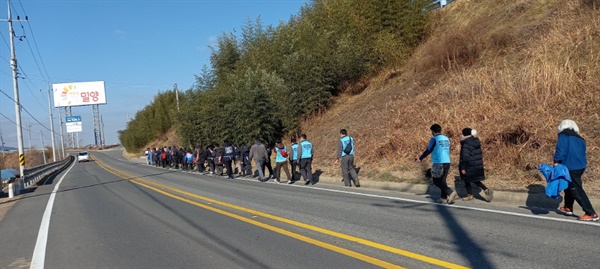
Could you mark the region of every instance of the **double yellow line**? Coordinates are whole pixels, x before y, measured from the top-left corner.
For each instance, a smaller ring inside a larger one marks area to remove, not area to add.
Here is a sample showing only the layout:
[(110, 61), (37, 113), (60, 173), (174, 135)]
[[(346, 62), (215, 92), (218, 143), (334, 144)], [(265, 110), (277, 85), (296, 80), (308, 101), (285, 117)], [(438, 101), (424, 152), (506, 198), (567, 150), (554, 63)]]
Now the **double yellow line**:
[[(372, 241), (325, 229), (300, 222), (276, 216), (205, 197), (178, 189), (145, 179), (111, 167), (98, 160), (94, 160), (98, 165), (107, 171), (119, 177), (172, 198), (248, 223), (284, 235), (345, 255), (358, 259), (371, 264), (385, 268), (403, 268), (403, 267), (390, 263), (347, 249), (292, 232), (214, 207), (183, 197), (184, 196), (197, 199), (210, 203), (258, 216), (317, 232), (393, 253), (424, 262), (447, 268), (469, 268), (463, 266), (411, 252), (378, 243)], [(182, 196), (175, 195), (174, 193), (181, 194)]]

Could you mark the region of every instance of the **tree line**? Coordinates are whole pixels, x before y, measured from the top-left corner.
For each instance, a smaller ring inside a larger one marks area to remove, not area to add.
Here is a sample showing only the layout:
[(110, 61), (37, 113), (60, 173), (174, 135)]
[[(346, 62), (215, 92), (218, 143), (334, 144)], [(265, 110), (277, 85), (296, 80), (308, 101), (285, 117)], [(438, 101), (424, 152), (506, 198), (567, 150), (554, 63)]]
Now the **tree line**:
[[(296, 137), (300, 132), (300, 121), (326, 109), (332, 97), (339, 94), (347, 88), (383, 69), (400, 65), (424, 37), (428, 15), (433, 8), (431, 0), (314, 0), (304, 6), (286, 22), (281, 22), (277, 25), (263, 25), (260, 19), (248, 20), (239, 32), (223, 33), (211, 49), (210, 67), (204, 66), (195, 79), (195, 85), (179, 95), (179, 111), (177, 107), (175, 91), (171, 90), (157, 94), (152, 103), (137, 113), (124, 130), (119, 131), (119, 139), (128, 152), (136, 152), (159, 134), (175, 127), (185, 146), (193, 146), (226, 140), (248, 144), (252, 143), (254, 137), (259, 137), (265, 141), (272, 141), (285, 134)], [(359, 88), (351, 91), (356, 94), (363, 90)]]

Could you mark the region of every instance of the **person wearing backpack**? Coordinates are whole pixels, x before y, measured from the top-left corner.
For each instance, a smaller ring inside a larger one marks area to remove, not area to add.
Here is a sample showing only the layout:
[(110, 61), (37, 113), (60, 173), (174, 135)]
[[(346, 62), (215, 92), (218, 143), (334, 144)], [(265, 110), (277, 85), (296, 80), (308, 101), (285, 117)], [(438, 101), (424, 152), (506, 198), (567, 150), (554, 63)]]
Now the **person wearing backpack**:
[(355, 187), (360, 187), (360, 184), (356, 170), (354, 166), (354, 160), (355, 148), (354, 139), (347, 135), (347, 129), (340, 129), (340, 137), (337, 150), (337, 157), (335, 162), (336, 166), (341, 160), (341, 164), (342, 176), (344, 181), (345, 187), (351, 187), (352, 185), (351, 181), (354, 183)]
[(287, 149), (283, 144), (281, 139), (277, 139), (275, 146), (276, 160), (275, 175), (276, 175), (275, 179), (277, 183), (280, 183), (281, 169), (283, 169), (286, 174), (287, 178), (287, 183), (292, 182), (289, 171), (287, 163), (287, 158), (288, 156)]
[(227, 170), (227, 173), (228, 179), (234, 179), (233, 175), (232, 162), (234, 161), (235, 157), (235, 149), (228, 141), (224, 141), (224, 144), (222, 150), (222, 162)]

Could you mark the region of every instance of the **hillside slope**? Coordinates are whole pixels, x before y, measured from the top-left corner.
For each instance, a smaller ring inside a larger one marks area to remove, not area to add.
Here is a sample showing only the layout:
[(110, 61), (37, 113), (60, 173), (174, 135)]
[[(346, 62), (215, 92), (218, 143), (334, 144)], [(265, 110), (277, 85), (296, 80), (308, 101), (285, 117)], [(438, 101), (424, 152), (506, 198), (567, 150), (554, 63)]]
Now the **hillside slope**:
[(429, 36), (402, 68), (386, 71), (369, 81), (369, 85), (362, 93), (355, 95), (347, 94), (337, 97), (327, 111), (303, 123), (302, 128), (316, 148), (315, 169), (320, 169), (329, 174), (339, 175), (338, 167), (332, 165), (340, 129), (345, 127), (357, 142), (357, 164), (361, 169), (361, 176), (384, 180), (418, 182), (423, 180), (422, 172), (428, 164), (416, 165), (412, 160), (424, 150), (430, 137), (429, 126), (434, 123), (440, 123), (452, 142), (453, 175), (458, 175), (456, 167), (459, 151), (460, 131), (466, 127), (477, 129), (484, 148), (486, 171), (492, 188), (526, 191), (533, 186), (544, 184), (536, 169), (539, 164), (551, 162), (557, 135), (557, 127), (561, 120), (571, 118), (577, 122), (588, 145), (588, 168), (583, 178), (592, 196), (600, 196), (600, 74), (600, 12), (578, 0), (510, 1), (484, 0), (475, 1), (459, 0), (435, 14), (430, 25)]

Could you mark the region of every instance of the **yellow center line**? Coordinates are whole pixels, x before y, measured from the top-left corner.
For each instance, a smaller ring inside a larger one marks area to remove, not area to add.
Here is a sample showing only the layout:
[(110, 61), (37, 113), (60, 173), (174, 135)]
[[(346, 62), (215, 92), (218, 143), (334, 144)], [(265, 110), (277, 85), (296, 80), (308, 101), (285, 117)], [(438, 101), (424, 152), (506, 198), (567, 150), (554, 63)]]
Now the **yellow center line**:
[[(242, 207), (213, 199), (184, 191), (165, 185), (139, 177), (117, 169), (108, 166), (101, 162), (95, 161), (104, 169), (118, 176), (134, 183), (154, 190), (158, 192), (182, 201), (188, 202), (212, 211), (245, 221), (252, 224), (313, 244), (347, 255), (346, 253), (353, 252), (349, 250), (338, 251), (324, 246), (329, 244), (319, 241), (275, 227), (265, 224), (225, 211), (192, 201), (158, 189), (164, 189), (187, 196), (240, 211), (285, 223), (324, 234), (354, 242), (424, 262), (446, 268), (455, 268), (466, 269), (467, 267), (412, 252), (396, 248), (361, 238), (356, 237), (292, 220), (276, 216), (266, 213)], [(374, 264), (371, 259), (385, 263), (387, 263), (368, 256), (356, 253), (370, 259), (368, 260), (362, 259), (352, 255), (352, 257)], [(398, 266), (391, 264), (385, 265), (375, 264), (382, 267), (393, 268), (388, 265), (398, 268)], [(306, 238), (319, 244), (307, 241), (300, 238)], [(154, 184), (157, 188), (149, 186)], [(339, 247), (329, 245), (336, 248)]]

